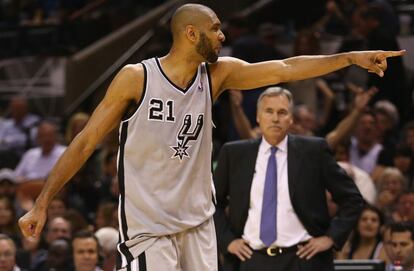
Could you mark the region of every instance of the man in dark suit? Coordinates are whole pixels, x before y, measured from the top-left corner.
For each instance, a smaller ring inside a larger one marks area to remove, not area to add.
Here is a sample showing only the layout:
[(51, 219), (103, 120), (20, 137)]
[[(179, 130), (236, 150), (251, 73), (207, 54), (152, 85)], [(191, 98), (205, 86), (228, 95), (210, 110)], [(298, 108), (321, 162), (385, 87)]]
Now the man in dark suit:
[[(316, 271), (333, 270), (333, 248), (340, 249), (346, 240), (362, 209), (364, 202), (355, 184), (337, 164), (324, 139), (288, 135), (288, 130), (292, 122), (292, 97), (289, 91), (275, 86), (264, 91), (258, 101), (257, 120), (264, 136), (257, 140), (248, 140), (229, 143), (224, 145), (221, 151), (214, 177), (217, 195), (217, 210), (215, 216), (219, 247), (224, 256), (224, 270), (259, 271), (291, 271), (302, 270)], [(334, 201), (339, 207), (336, 216), (331, 219), (328, 214), (325, 190), (330, 192)]]

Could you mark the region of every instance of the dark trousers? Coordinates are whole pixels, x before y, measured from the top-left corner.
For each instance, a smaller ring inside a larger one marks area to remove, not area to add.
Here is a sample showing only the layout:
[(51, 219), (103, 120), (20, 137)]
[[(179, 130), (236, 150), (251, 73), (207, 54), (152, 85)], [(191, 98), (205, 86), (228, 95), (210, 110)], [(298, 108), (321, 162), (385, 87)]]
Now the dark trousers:
[(241, 262), (239, 271), (307, 271), (333, 271), (334, 269), (332, 251), (328, 251), (326, 252), (320, 253), (309, 260), (301, 259), (297, 256), (295, 252), (288, 253), (280, 255), (273, 257), (258, 252), (254, 252), (251, 258), (245, 262)]

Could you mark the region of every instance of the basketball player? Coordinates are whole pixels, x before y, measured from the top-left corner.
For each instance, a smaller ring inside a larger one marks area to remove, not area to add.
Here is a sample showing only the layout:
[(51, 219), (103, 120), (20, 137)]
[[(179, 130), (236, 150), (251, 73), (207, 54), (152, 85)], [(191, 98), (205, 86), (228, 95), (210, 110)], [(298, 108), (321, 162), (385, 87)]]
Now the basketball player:
[(114, 78), (103, 100), (98, 106), (84, 129), (73, 141), (51, 172), (45, 185), (32, 210), (19, 220), (24, 236), (39, 236), (45, 222), (47, 206), (53, 197), (84, 163), (107, 133), (119, 125), (120, 141), (118, 156), (118, 174), (120, 190), (119, 213), (120, 236), (118, 270), (216, 271), (217, 267), (216, 237), (212, 217), (214, 210), (211, 179), (212, 120), (211, 112), (212, 104), (225, 89), (251, 89), (293, 80), (299, 80), (322, 75), (353, 64), (358, 65), (381, 76), (386, 67), (386, 57), (401, 56), (405, 51), (375, 51), (355, 52), (326, 56), (309, 56), (295, 57), (280, 61), (272, 61), (250, 64), (235, 58), (217, 58), (225, 38), (220, 28), (220, 22), (215, 13), (208, 7), (196, 4), (187, 4), (177, 9), (171, 21), (173, 44), (169, 53), (161, 58), (153, 58), (134, 65), (126, 65)]

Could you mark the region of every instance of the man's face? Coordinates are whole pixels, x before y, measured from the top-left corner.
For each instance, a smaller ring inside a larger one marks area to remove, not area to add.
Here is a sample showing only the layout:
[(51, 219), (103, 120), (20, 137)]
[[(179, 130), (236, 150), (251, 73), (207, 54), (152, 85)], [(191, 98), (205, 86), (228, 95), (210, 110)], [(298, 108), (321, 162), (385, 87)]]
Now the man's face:
[(20, 98), (15, 98), (17, 99), (12, 99), (9, 106), (10, 113), (12, 118), (19, 122), (20, 121), (25, 117), (28, 111), (27, 104), (27, 103), (24, 99)]
[(356, 136), (359, 141), (366, 143), (370, 143), (375, 141), (377, 136), (376, 126), (376, 122), (373, 116), (369, 114), (364, 114), (360, 119), (358, 123), (355, 136)]
[(39, 127), (37, 137), (38, 143), (42, 149), (42, 151), (47, 153), (52, 150), (55, 145), (57, 141), (56, 128), (49, 124), (43, 124)]
[(413, 218), (414, 220), (414, 193), (411, 193), (407, 194), (401, 195), (398, 201), (397, 208), (398, 212), (404, 221), (412, 221)]
[(60, 217), (59, 217), (52, 220), (48, 230), (47, 233), (47, 240), (49, 244), (55, 240), (59, 238), (65, 238), (70, 239), (71, 237), (71, 230), (70, 223), (64, 219)]
[(412, 265), (414, 262), (414, 243), (412, 239), (411, 238), (411, 233), (408, 231), (404, 232), (393, 232), (391, 235), (393, 247), (392, 248), (394, 256), (395, 254), (396, 259), (400, 261), (403, 267)]
[(11, 241), (7, 240), (0, 240), (0, 271), (12, 271), (14, 266), (15, 266), (15, 252), (16, 254), (15, 248), (11, 243)]
[(217, 61), (222, 45), (222, 41), (224, 43), (225, 37), (221, 29), (221, 24), (219, 20), (215, 14), (210, 14), (209, 18), (205, 24), (205, 26), (200, 32), (199, 40), (196, 46), (197, 53), (201, 55), (204, 59), (210, 63), (213, 63)]
[(62, 200), (58, 199), (54, 199), (49, 205), (47, 211), (48, 215), (48, 219), (52, 219), (56, 217), (64, 215), (66, 208), (65, 204)]
[(257, 113), (257, 121), (263, 133), (263, 135), (268, 142), (273, 145), (278, 144), (286, 135), (289, 128), (293, 122), (290, 105), (288, 98), (283, 95), (277, 96), (264, 96), (260, 102)]
[(49, 256), (47, 260), (47, 266), (51, 269), (53, 268), (57, 270), (64, 270), (67, 266), (70, 261), (70, 247), (67, 241), (60, 239), (52, 242), (49, 248), (48, 254)]
[(392, 176), (393, 175), (389, 175), (384, 178), (382, 188), (384, 189), (382, 190), (387, 190), (396, 196), (402, 191), (403, 187), (402, 183), (401, 182), (398, 177)]
[(98, 261), (98, 246), (96, 240), (93, 238), (75, 238), (72, 243), (73, 247), (73, 253), (75, 269), (77, 271), (94, 271)]
[(14, 198), (15, 196), (16, 189), (16, 185), (13, 183), (9, 181), (3, 181), (5, 180), (1, 181), (0, 182), (0, 197), (3, 196), (9, 197), (10, 198)]

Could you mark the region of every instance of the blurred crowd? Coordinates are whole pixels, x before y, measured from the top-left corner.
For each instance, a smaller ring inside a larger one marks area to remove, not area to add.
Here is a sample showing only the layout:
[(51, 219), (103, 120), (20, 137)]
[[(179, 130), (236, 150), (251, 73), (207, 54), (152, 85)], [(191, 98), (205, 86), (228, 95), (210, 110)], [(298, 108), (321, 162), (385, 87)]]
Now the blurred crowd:
[[(136, 4), (134, 1), (128, 0), (49, 0), (7, 0), (3, 1), (0, 1), (0, 27), (34, 26), (49, 25), (54, 25), (61, 24), (74, 19), (80, 16), (93, 17), (100, 16), (100, 13), (106, 12), (110, 9), (114, 12), (118, 12), (123, 8), (127, 7), (130, 9), (134, 9)], [(146, 0), (144, 1), (139, 1), (140, 8), (147, 6), (154, 6), (165, 1), (163, 0), (158, 0), (150, 1)], [(101, 9), (96, 9), (96, 7), (101, 7)]]
[[(338, 259), (382, 259), (389, 263), (397, 259), (411, 261), (414, 267), (414, 225), (405, 223), (414, 222), (414, 82), (412, 74), (405, 66), (401, 58), (390, 59), (386, 75), (382, 78), (353, 67), (320, 78), (291, 83), (284, 86), (293, 93), (296, 104), (294, 110), (294, 125), (290, 133), (325, 137), (338, 162), (354, 180), (367, 203), (356, 227), (344, 249), (336, 254)], [(8, 106), (0, 120), (0, 270), (114, 270), (116, 245), (118, 238), (117, 211), (118, 189), (116, 168), (118, 139), (116, 130), (103, 141), (86, 163), (50, 204), (48, 211), (48, 221), (44, 232), (40, 238), (23, 238), (16, 222), (33, 204), (54, 164), (65, 149), (87, 123), (90, 113), (78, 112), (66, 120), (56, 122), (56, 116), (40, 116), (30, 111), (30, 102), (24, 97), (16, 96), (9, 99)], [(337, 52), (356, 50), (399, 50), (398, 36), (412, 31), (399, 23), (400, 19), (390, 2), (383, 0), (328, 0), (324, 13), (315, 20), (294, 27), (268, 22), (251, 25), (248, 19), (239, 14), (233, 16), (225, 24), (226, 43), (221, 54), (234, 56), (250, 62), (284, 58), (289, 56), (322, 54), (327, 52), (324, 43), (327, 37), (338, 35), (342, 37)], [(214, 132), (213, 161), (223, 143), (234, 140), (258, 137), (262, 134), (256, 124), (256, 102), (264, 88), (246, 92), (229, 90), (213, 105), (215, 128)], [(36, 20), (37, 9), (41, 8), (44, 18), (53, 18), (65, 1), (50, 1), (2, 1), (2, 20)], [(391, 228), (395, 232), (411, 231), (410, 247), (403, 249), (391, 237)], [(7, 15), (6, 3), (11, 7), (19, 2), (19, 18)], [(335, 205), (327, 194), (331, 215), (336, 213)], [(74, 7), (86, 3), (80, 0), (66, 2)], [(26, 13), (22, 12), (22, 7), (28, 7)], [(287, 44), (286, 39), (293, 39)]]

